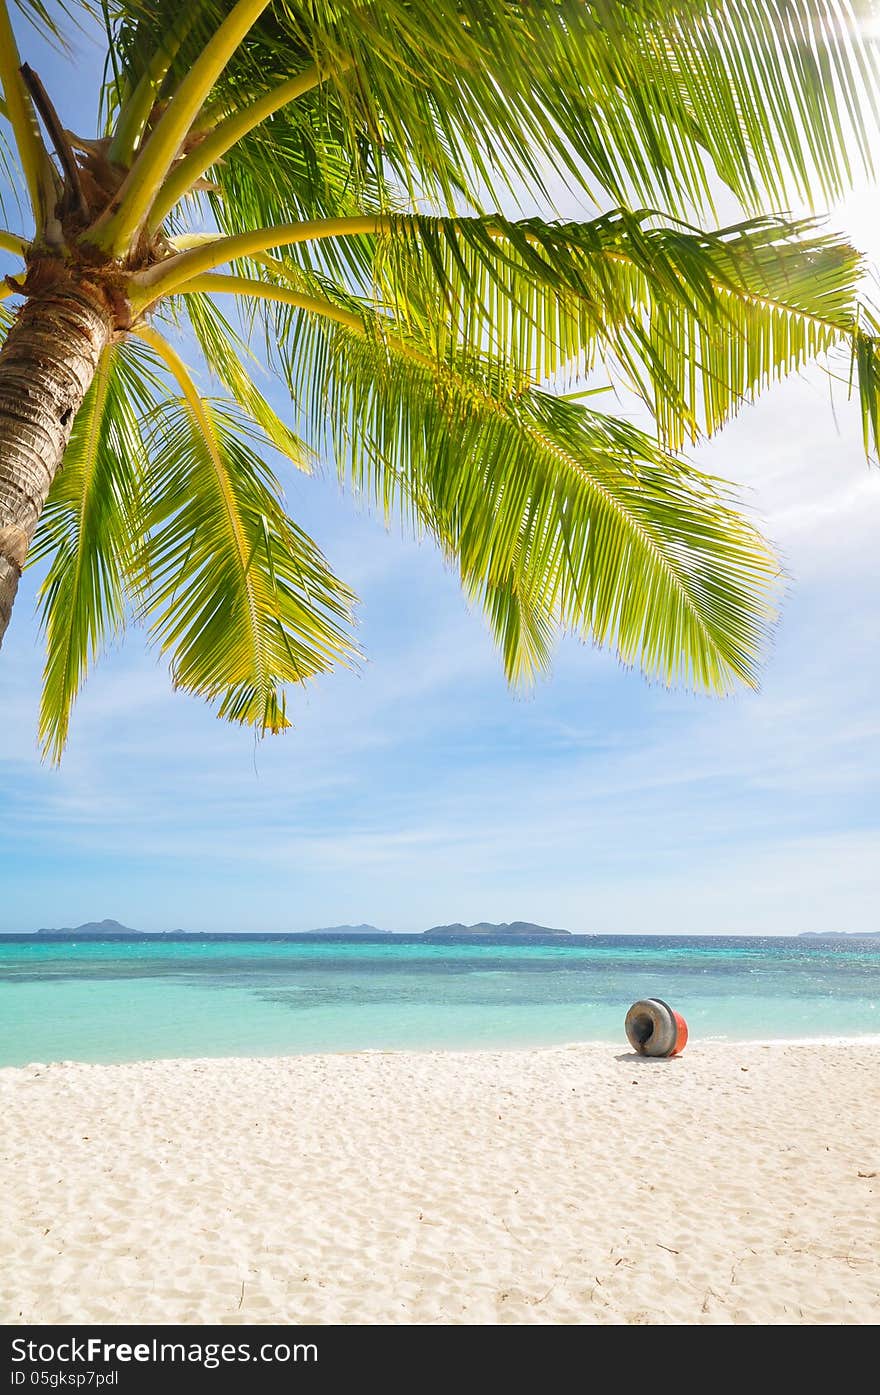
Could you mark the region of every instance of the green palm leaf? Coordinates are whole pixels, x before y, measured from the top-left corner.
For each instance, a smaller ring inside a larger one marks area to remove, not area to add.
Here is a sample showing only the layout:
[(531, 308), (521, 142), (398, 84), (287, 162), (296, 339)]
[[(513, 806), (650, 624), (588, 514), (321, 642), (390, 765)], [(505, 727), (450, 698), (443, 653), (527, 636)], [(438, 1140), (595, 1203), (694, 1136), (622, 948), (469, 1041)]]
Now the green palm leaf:
[(510, 392), (509, 375), (477, 362), (437, 363), (411, 338), (389, 335), (387, 325), (363, 310), (363, 332), (305, 311), (284, 309), (277, 324), (278, 352), (317, 452), (330, 447), (357, 489), (386, 512), (397, 508), (412, 525), (428, 527), (458, 567), (464, 586), (486, 606), (511, 679), (528, 678), (547, 664), (551, 633), (563, 627), (616, 651), (624, 663), (637, 663), (652, 677), (722, 692), (736, 680), (754, 685), (778, 567), (756, 530), (734, 511), (726, 489), (663, 450), (647, 434), (601, 414), (526, 387)]
[(150, 441), (151, 467), (148, 483), (148, 531), (141, 571), (145, 597), (142, 613), (161, 649), (169, 657), (175, 685), (215, 703), (220, 716), (273, 733), (288, 725), (283, 684), (304, 681), (352, 659), (355, 652), (349, 633), (353, 595), (334, 575), (313, 542), (288, 518), (281, 505), (279, 484), (256, 450), (253, 424), (238, 409), (189, 392), (163, 405), (154, 418)]
[(46, 644), (39, 731), (45, 753), (58, 762), (66, 742), (72, 707), (88, 668), (124, 622), (127, 578), (133, 568), (143, 521), (140, 495), (146, 463), (141, 421), (151, 408), (158, 385), (133, 345), (106, 349), (95, 379), (75, 423), (61, 471), (56, 475), (29, 557), (30, 563), (49, 562), (38, 596)]
[(540, 220), (395, 218), (378, 244), (375, 262), (376, 300), (429, 335), (437, 352), (481, 353), (514, 361), (519, 371), (537, 381), (588, 374), (599, 361), (613, 361), (653, 410), (662, 438), (675, 448), (723, 425), (754, 393), (853, 335), (853, 305), (863, 264), (860, 256), (844, 239), (818, 231), (813, 223), (762, 219), (707, 233), (645, 213), (617, 210), (586, 224), (549, 224)]

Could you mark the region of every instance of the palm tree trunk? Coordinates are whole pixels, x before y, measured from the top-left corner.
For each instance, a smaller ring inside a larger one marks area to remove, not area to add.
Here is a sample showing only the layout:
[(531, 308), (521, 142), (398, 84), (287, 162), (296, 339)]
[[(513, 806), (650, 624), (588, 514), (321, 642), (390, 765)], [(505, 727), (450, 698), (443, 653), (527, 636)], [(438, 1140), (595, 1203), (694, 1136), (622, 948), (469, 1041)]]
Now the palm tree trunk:
[(75, 418), (96, 371), (100, 356), (112, 335), (111, 312), (104, 299), (90, 287), (65, 282), (26, 301), (0, 352), (0, 645), (7, 628), (25, 558), (54, 477), (61, 464)]

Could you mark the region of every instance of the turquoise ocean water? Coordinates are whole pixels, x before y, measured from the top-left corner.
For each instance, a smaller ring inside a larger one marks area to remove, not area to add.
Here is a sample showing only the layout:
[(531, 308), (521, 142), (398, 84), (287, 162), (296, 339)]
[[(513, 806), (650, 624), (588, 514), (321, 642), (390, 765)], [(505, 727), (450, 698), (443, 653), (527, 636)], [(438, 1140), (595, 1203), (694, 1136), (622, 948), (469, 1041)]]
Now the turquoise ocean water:
[(623, 1019), (632, 1000), (658, 995), (685, 1014), (693, 1039), (752, 1040), (880, 1034), (880, 942), (740, 938), (580, 937), (570, 943), (510, 945), (426, 944), (413, 939), (382, 942), (240, 937), (122, 942), (11, 940), (0, 935), (0, 1066), (66, 1059), (103, 1062), (169, 1057), (276, 1054), (379, 1048), (495, 1047), (595, 1040), (623, 1043)]

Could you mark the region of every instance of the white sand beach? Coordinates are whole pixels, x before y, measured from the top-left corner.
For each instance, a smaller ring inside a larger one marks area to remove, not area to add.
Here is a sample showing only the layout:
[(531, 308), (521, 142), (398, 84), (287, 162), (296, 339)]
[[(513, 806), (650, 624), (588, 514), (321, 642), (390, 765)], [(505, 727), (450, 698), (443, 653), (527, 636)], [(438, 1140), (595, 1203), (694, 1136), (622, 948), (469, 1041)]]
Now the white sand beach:
[(696, 1044), (676, 1061), (646, 1062), (610, 1045), (507, 1052), (371, 1053), (266, 1059), (167, 1061), (109, 1066), (63, 1064), (0, 1070), (2, 1180), (0, 1184), (0, 1319), (6, 1322), (445, 1323), (868, 1323), (880, 1320), (880, 1047), (876, 1042), (789, 1045)]

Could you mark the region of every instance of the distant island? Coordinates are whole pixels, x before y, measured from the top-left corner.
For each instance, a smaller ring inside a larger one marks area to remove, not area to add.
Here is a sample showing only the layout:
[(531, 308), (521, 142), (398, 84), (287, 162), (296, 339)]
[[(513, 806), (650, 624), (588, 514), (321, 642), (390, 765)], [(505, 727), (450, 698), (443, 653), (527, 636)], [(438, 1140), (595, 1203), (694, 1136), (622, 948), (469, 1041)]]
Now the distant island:
[(158, 938), (164, 936), (180, 937), (189, 933), (179, 928), (174, 930), (159, 932), (145, 932), (125, 925), (114, 919), (86, 922), (76, 927), (42, 928), (33, 933), (39, 936), (56, 937), (101, 938)]
[[(399, 936), (368, 923), (340, 925), (296, 932), (253, 932), (257, 938), (273, 938), (279, 934), (284, 938), (326, 937), (331, 939), (357, 937), (388, 939), (392, 938), (421, 939), (430, 942), (479, 940), (497, 943), (552, 940), (571, 937), (571, 932), (521, 921), (506, 923), (481, 922), (470, 925), (459, 923), (435, 926), (424, 932)], [(135, 929), (114, 919), (87, 922), (75, 927), (44, 928), (32, 933), (46, 938), (106, 939), (206, 938), (211, 939), (228, 938), (224, 932), (187, 932), (180, 929), (161, 932), (147, 932)]]
[(84, 923), (76, 927), (48, 928), (43, 928), (35, 932), (39, 935), (101, 936), (106, 935), (139, 935), (147, 933), (132, 929), (113, 919), (105, 919), (101, 921), (92, 921)]
[(436, 926), (424, 932), (424, 939), (431, 941), (474, 939), (485, 940), (490, 938), (494, 940), (565, 938), (571, 936), (571, 931), (546, 927), (528, 922), (516, 921), (508, 923), (496, 923), (481, 922), (469, 926), (459, 923)]

